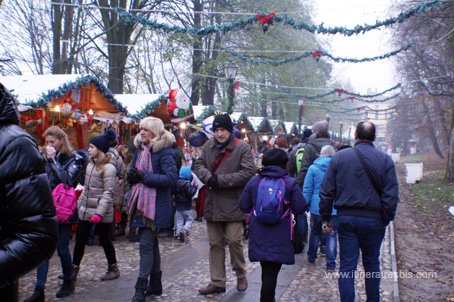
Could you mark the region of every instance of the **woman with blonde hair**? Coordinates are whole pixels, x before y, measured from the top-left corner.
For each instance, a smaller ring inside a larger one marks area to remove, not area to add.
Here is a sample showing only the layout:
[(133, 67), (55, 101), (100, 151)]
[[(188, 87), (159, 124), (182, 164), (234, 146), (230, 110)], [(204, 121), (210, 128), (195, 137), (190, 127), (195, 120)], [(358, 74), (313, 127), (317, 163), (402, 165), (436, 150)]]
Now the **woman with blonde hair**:
[(172, 134), (165, 129), (163, 123), (159, 118), (147, 117), (140, 121), (140, 131), (134, 139), (134, 144), (137, 148), (127, 178), (128, 182), (132, 185), (131, 196), (129, 203), (129, 211), (131, 218), (131, 227), (137, 227), (140, 238), (140, 245), (139, 249), (140, 261), (139, 275), (135, 287), (135, 294), (131, 301), (145, 301), (146, 295), (162, 295), (162, 290), (160, 256), (158, 237), (159, 228), (168, 228), (171, 224), (172, 199), (171, 190), (176, 184), (178, 174), (174, 151), (172, 147), (173, 140)]
[(77, 232), (73, 255), (74, 279), (76, 279), (82, 259), (92, 224), (96, 224), (96, 229), (108, 263), (108, 270), (100, 279), (103, 281), (117, 279), (120, 275), (116, 258), (115, 249), (112, 243), (111, 236), (111, 226), (113, 222), (114, 215), (113, 206), (113, 195), (115, 188), (117, 173), (114, 159), (108, 152), (112, 139), (111, 132), (106, 132), (105, 134), (92, 138), (90, 142), (88, 150), (89, 156), (89, 162), (86, 170), (84, 190), (78, 201), (78, 205), (79, 227)]
[[(42, 149), (43, 156), (46, 160), (46, 170), (49, 182), (52, 190), (61, 183), (71, 186), (75, 188), (79, 182), (83, 183), (83, 173), (87, 161), (85, 153), (73, 151), (67, 135), (64, 130), (57, 126), (50, 126), (44, 133), (45, 145)], [(74, 291), (74, 286), (71, 255), (69, 248), (69, 242), (71, 230), (71, 224), (77, 222), (77, 216), (75, 214), (66, 221), (58, 221), (58, 240), (57, 251), (60, 258), (63, 275), (63, 285), (56, 294), (57, 297), (65, 297), (71, 295)], [(44, 291), (48, 273), (49, 261), (45, 260), (37, 269), (37, 278), (34, 291), (31, 297), (25, 299), (25, 302), (44, 301), (45, 296)]]

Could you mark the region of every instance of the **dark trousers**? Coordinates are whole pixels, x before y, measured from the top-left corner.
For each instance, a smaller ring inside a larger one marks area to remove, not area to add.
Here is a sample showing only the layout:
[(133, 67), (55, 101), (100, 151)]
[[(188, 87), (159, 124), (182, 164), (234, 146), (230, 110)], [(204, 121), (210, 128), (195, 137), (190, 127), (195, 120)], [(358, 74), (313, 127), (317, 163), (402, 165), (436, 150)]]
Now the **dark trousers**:
[(380, 263), (379, 259), (380, 253), (380, 248), (385, 232), (385, 227), (383, 223), (380, 219), (351, 216), (338, 216), (338, 233), (340, 252), (340, 265), (338, 282), (341, 301), (355, 301), (355, 293), (354, 282), (360, 249), (362, 254), (362, 258), (365, 274), (365, 287), (368, 302), (380, 301)]
[[(115, 250), (111, 240), (111, 223), (97, 223), (96, 226), (96, 231), (99, 237), (99, 240), (102, 246), (106, 256), (108, 265), (116, 264), (116, 259)], [(85, 246), (86, 242), (87, 242), (92, 224), (87, 221), (80, 220), (78, 230), (76, 236), (76, 241), (74, 249), (73, 258), (73, 265), (79, 266), (82, 260), (84, 254)]]
[(278, 275), (280, 271), (282, 264), (274, 262), (266, 261), (259, 261), (262, 269), (262, 276), (261, 274), (262, 283), (260, 295), (260, 302), (275, 302), (275, 293)]

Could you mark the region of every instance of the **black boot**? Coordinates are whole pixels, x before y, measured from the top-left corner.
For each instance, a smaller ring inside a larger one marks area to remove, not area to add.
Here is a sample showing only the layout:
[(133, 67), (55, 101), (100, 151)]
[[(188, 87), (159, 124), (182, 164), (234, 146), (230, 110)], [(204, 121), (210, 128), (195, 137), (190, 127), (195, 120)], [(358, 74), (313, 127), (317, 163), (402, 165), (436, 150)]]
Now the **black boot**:
[(75, 282), (71, 280), (69, 281), (64, 281), (61, 288), (60, 289), (56, 294), (56, 297), (60, 298), (69, 296), (70, 295), (74, 292), (75, 288), (74, 283)]
[(134, 302), (145, 302), (145, 298), (146, 298), (145, 292), (147, 288), (148, 281), (147, 278), (143, 278), (139, 277), (137, 280), (135, 287), (135, 293), (131, 301)]
[(33, 294), (28, 298), (23, 301), (24, 302), (44, 302), (45, 300), (44, 290), (43, 288), (35, 287)]
[(146, 295), (154, 295), (158, 296), (162, 295), (162, 280), (161, 282), (162, 275), (162, 271), (158, 271), (150, 274), (150, 280), (146, 291)]

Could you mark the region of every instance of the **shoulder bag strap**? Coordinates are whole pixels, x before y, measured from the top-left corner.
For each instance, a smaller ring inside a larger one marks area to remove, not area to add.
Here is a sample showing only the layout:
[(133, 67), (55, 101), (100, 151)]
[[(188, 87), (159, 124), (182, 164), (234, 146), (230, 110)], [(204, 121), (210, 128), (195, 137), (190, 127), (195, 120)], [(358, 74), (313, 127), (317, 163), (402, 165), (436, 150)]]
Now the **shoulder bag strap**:
[(381, 191), (380, 187), (373, 176), (363, 157), (359, 151), (354, 147), (353, 149), (359, 160), (368, 177), (369, 180), (373, 186), (376, 192), (380, 197), (381, 195)]

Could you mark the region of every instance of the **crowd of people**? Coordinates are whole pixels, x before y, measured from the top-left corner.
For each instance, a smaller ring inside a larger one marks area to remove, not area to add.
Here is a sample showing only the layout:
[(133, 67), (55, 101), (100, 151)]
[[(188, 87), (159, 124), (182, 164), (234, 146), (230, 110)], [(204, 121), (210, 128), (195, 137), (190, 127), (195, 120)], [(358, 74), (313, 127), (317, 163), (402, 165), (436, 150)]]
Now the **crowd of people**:
[[(17, 278), (37, 266), (35, 290), (25, 302), (44, 301), (49, 259), (56, 246), (61, 265), (63, 284), (56, 294), (60, 299), (74, 293), (85, 248), (94, 229), (105, 254), (108, 266), (106, 273), (99, 277), (103, 281), (120, 278), (114, 242), (114, 234), (124, 235), (127, 227), (138, 243), (139, 269), (132, 301), (145, 301), (147, 295), (163, 295), (159, 232), (170, 229), (176, 241), (185, 242), (193, 223), (193, 201), (196, 200), (196, 221), (206, 220), (209, 249), (209, 266), (210, 282), (197, 290), (202, 296), (226, 292), (226, 246), (230, 253), (230, 262), (237, 279), (236, 290), (247, 291), (248, 284), (243, 245), (247, 228), (250, 262), (260, 262), (262, 283), (259, 301), (274, 301), (277, 278), (283, 264), (295, 264), (295, 234), (307, 245), (307, 265), (313, 265), (320, 252), (325, 255), (326, 271), (335, 271), (339, 263), (339, 286), (341, 301), (355, 301), (354, 277), (360, 250), (366, 273), (379, 273), (379, 253), (386, 226), (394, 217), (398, 201), (398, 186), (393, 162), (388, 156), (374, 147), (375, 127), (372, 122), (359, 122), (355, 134), (355, 146), (335, 146), (329, 135), (327, 121), (319, 121), (304, 131), (302, 139), (294, 139), (289, 146), (286, 138), (278, 138), (271, 144), (263, 143), (257, 154), (247, 142), (236, 137), (233, 122), (228, 114), (217, 114), (212, 123), (213, 136), (200, 149), (200, 153), (190, 162), (186, 161), (172, 134), (157, 117), (146, 117), (140, 121), (139, 130), (131, 146), (118, 145), (118, 134), (110, 127), (104, 133), (90, 138), (87, 150), (73, 151), (66, 133), (57, 126), (52, 126), (44, 132), (45, 145), (39, 148), (29, 135), (19, 128), (14, 99), (4, 87), (0, 87), (0, 148), (1, 205), (4, 210), (15, 208), (5, 206), (7, 196), (15, 196), (17, 207), (27, 205), (27, 210), (16, 211), (1, 220), (1, 228), (13, 233), (2, 236), (1, 266), (22, 265), (15, 272), (3, 270), (0, 276), (0, 292), (17, 298)], [(367, 301), (379, 301), (380, 274), (369, 274), (365, 281)], [(76, 202), (73, 214), (64, 216), (58, 203), (72, 199)], [(36, 195), (40, 202), (33, 200), (21, 189), (28, 181), (27, 190), (42, 182), (42, 187)], [(69, 244), (74, 223), (77, 227), (72, 257)], [(3, 159), (9, 152), (8, 163), (15, 156), (20, 157), (15, 161), (25, 165), (7, 165)], [(14, 145), (31, 155), (24, 160), (22, 153), (8, 151)], [(13, 243), (17, 233), (24, 233), (22, 238), (29, 238), (30, 242)], [(40, 250), (39, 256), (25, 258), (31, 249)], [(36, 223), (20, 223), (29, 216), (37, 216)], [(42, 234), (27, 227), (39, 229)], [(49, 202), (54, 199), (55, 209)], [(340, 257), (337, 261), (338, 245)]]

